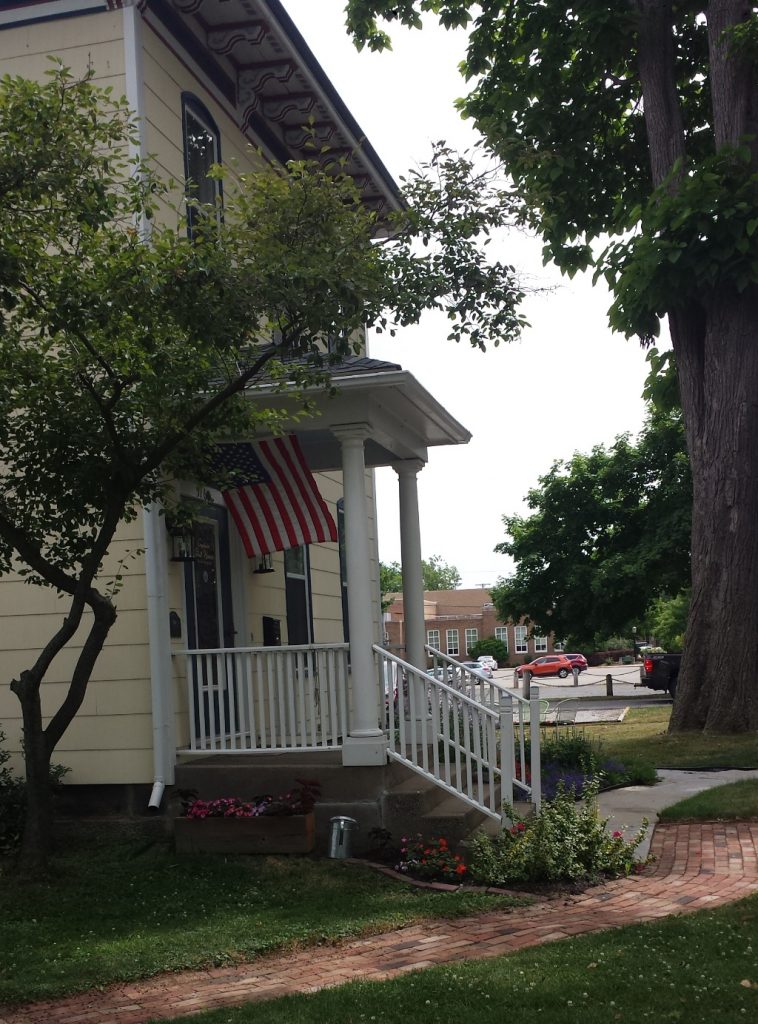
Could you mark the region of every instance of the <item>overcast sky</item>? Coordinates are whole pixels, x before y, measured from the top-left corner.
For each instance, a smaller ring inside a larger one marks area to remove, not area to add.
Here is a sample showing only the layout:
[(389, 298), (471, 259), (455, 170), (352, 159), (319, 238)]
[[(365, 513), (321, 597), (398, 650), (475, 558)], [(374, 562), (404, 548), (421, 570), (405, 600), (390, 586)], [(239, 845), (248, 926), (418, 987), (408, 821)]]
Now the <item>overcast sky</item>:
[[(429, 316), (418, 328), (402, 330), (394, 339), (382, 336), (370, 339), (370, 355), (400, 363), (474, 435), (468, 446), (429, 449), (429, 462), (418, 477), (423, 557), (438, 555), (459, 569), (464, 587), (490, 585), (511, 569), (508, 560), (492, 550), (505, 537), (501, 516), (525, 511), (524, 497), (554, 461), (612, 440), (618, 433), (639, 431), (645, 413), (640, 393), (646, 373), (645, 355), (637, 342), (610, 332), (605, 314), (610, 302), (607, 292), (587, 279), (569, 281), (541, 264), (539, 241), (514, 232), (498, 255), (516, 266), (531, 284), (554, 289), (528, 298), (524, 308), (531, 325), (519, 342), (483, 353), (446, 340), (446, 319)], [(357, 53), (343, 29), (343, 0), (284, 0), (285, 6), (377, 152), (396, 179), (429, 156), (432, 141), (443, 138), (463, 151), (474, 139), (471, 128), (457, 116), (452, 103), (466, 88), (456, 68), (465, 51), (465, 35), (445, 32), (431, 24), (423, 32), (393, 31), (393, 53)], [(380, 558), (385, 562), (400, 560), (397, 483), (394, 470), (377, 471)]]

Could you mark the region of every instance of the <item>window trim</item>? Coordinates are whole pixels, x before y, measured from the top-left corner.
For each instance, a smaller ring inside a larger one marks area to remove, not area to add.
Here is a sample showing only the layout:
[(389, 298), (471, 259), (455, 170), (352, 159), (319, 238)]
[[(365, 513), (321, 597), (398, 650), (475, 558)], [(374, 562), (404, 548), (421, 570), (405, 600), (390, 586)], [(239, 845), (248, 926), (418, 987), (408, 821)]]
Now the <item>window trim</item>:
[[(181, 118), (182, 130), (182, 141), (184, 172), (184, 194), (188, 196), (187, 184), (190, 178), (189, 167), (189, 157), (187, 143), (187, 116), (189, 112), (214, 138), (215, 148), (215, 155), (212, 163), (221, 163), (221, 133), (215, 120), (211, 115), (208, 109), (195, 94), (186, 91), (181, 93), (182, 114)], [(218, 218), (220, 223), (223, 217), (223, 183), (220, 179), (214, 182), (219, 208)], [(187, 228), (188, 237), (192, 238), (193, 231), (196, 226), (193, 222), (194, 209), (189, 205), (186, 210)]]
[(496, 639), (503, 643), (507, 655), (509, 652), (509, 645), (508, 626), (496, 626), (494, 635)]
[(526, 626), (518, 625), (514, 627), (514, 654), (528, 654), (528, 630)]
[[(446, 652), (448, 656), (459, 656), (460, 651), (459, 640), (459, 630), (455, 628), (446, 630)], [(454, 636), (454, 643), (451, 642)]]
[(478, 643), (479, 637), (479, 632), (477, 627), (468, 627), (464, 629), (464, 641), (465, 653), (469, 655), (471, 647)]
[[(429, 629), (427, 632), (427, 646), (440, 651), (441, 634), (439, 629)], [(432, 639), (436, 636), (436, 642)]]
[(536, 635), (534, 638), (534, 653), (544, 654), (548, 653), (548, 638), (545, 636)]

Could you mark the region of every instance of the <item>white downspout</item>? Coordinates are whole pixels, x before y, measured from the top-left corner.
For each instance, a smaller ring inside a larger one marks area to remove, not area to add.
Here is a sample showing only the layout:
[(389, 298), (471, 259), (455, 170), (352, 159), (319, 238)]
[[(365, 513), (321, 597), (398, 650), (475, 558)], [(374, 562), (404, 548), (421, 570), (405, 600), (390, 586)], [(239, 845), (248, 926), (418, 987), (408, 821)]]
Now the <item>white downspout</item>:
[(145, 542), (145, 562), (149, 648), (154, 774), (154, 782), (148, 805), (149, 809), (159, 809), (165, 786), (174, 782), (174, 767), (172, 734), (171, 667), (169, 616), (167, 593), (167, 557), (164, 520), (158, 505), (154, 503), (143, 511), (143, 519)]
[[(169, 616), (167, 597), (167, 558), (163, 520), (158, 506), (154, 504), (143, 512), (145, 544), (145, 562), (152, 717), (154, 780), (148, 806), (152, 810), (159, 810), (166, 784), (173, 784), (172, 718), (170, 689), (171, 675)], [(123, 6), (124, 59), (126, 95), (130, 108), (137, 120), (138, 137), (136, 145), (130, 147), (132, 156), (142, 159), (145, 155), (145, 128), (142, 17), (136, 3)], [(144, 218), (140, 228), (143, 239), (148, 243), (150, 231), (149, 223)]]

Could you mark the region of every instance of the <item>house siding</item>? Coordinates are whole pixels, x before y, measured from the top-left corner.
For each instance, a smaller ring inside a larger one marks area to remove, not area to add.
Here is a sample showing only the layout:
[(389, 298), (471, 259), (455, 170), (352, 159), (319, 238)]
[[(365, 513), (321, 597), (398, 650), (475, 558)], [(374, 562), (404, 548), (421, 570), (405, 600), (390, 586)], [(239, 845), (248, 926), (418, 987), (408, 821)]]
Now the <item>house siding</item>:
[[(118, 617), (96, 666), (83, 706), (56, 749), (53, 759), (72, 769), (66, 781), (73, 784), (148, 783), (154, 779), (150, 668), (146, 580), (143, 554), (134, 554), (145, 547), (142, 515), (120, 527), (98, 585), (105, 590), (116, 572), (123, 572), (123, 583), (116, 597)], [(184, 172), (182, 117), (182, 93), (192, 93), (207, 109), (219, 130), (222, 159), (240, 173), (260, 167), (260, 160), (222, 104), (204, 86), (198, 70), (184, 65), (147, 22), (142, 25), (142, 90), (145, 153), (152, 155), (161, 174), (178, 182), (170, 200), (180, 205)], [(0, 33), (0, 53), (4, 73), (42, 79), (50, 65), (48, 54), (57, 54), (76, 76), (94, 67), (94, 82), (112, 88), (115, 98), (127, 93), (123, 11), (96, 12), (18, 27), (4, 27)], [(0, 578), (0, 678), (10, 681), (32, 663), (43, 645), (59, 626), (68, 606), (49, 589), (27, 586), (17, 574)], [(282, 620), (282, 643), (287, 643), (283, 554), (273, 555), (274, 574), (254, 575), (232, 525), (230, 530), (237, 645), (261, 645), (264, 614)], [(339, 560), (336, 544), (314, 545), (310, 549), (314, 636), (319, 644), (344, 641)], [(87, 629), (87, 615), (80, 630), (53, 664), (41, 691), (46, 721), (60, 705)], [(172, 701), (175, 746), (185, 748), (189, 739), (189, 713), (184, 658), (172, 658)], [(181, 623), (181, 636), (171, 640), (172, 651), (182, 651), (188, 644), (183, 565), (169, 562), (167, 578), (167, 605)], [(6, 686), (0, 689), (0, 727), (5, 731), (15, 767), (21, 767), (20, 703)], [(366, 472), (366, 491), (372, 552), (373, 616), (376, 640), (381, 639), (381, 622), (373, 473)], [(343, 489), (340, 472), (317, 474), (318, 485), (333, 514)], [(177, 212), (167, 201), (158, 212), (163, 219), (176, 220)]]

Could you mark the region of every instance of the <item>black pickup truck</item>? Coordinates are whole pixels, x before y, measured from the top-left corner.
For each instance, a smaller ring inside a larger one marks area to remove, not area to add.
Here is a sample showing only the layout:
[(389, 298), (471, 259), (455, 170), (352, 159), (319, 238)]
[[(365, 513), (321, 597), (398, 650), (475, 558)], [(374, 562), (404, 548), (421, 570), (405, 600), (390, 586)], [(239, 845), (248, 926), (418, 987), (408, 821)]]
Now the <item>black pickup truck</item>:
[(678, 676), (681, 664), (682, 654), (660, 653), (645, 653), (640, 670), (640, 681), (639, 685), (656, 690), (668, 691), (673, 698), (675, 694)]

